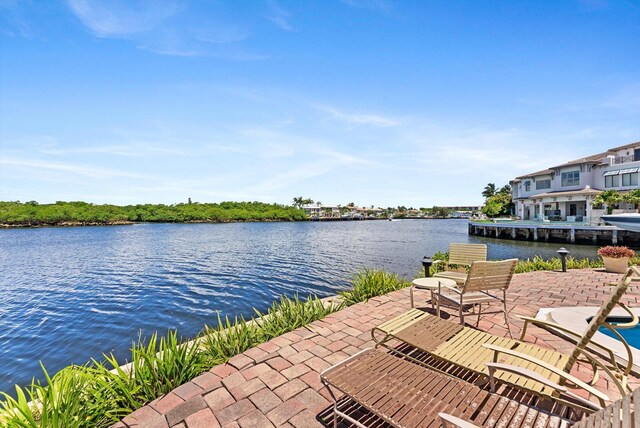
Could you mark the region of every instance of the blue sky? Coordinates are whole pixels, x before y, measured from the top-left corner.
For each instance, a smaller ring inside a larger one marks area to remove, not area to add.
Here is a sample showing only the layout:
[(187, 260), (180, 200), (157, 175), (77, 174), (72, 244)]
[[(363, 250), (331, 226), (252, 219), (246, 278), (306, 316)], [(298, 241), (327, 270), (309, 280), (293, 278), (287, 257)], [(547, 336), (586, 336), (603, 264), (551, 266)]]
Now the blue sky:
[(96, 203), (128, 203), (242, 200), (288, 203), (297, 195), (328, 203), (415, 207), (481, 203), (481, 190), (488, 181), (501, 185), (515, 176), (640, 139), (640, 2), (627, 0), (499, 1), (276, 0), (260, 1), (22, 1), (0, 0), (0, 200), (83, 200)]

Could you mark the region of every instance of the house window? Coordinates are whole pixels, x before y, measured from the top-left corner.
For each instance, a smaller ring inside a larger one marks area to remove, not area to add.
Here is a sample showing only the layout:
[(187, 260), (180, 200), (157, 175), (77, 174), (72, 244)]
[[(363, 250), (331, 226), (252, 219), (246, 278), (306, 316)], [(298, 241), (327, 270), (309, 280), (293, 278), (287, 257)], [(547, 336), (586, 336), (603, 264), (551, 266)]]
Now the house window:
[(550, 179), (546, 179), (544, 180), (540, 180), (536, 181), (536, 190), (546, 189), (550, 189), (551, 187), (551, 181)]
[(579, 177), (580, 173), (577, 169), (576, 171), (563, 172), (561, 175), (561, 185), (562, 187), (579, 185)]
[(623, 174), (622, 177), (622, 186), (627, 186), (638, 185), (638, 173), (630, 173), (628, 174)]
[[(614, 175), (610, 176), (606, 176), (605, 179), (605, 188), (618, 187), (620, 186), (620, 176), (618, 175)], [(636, 181), (637, 183), (637, 179), (636, 177)]]
[(525, 191), (528, 192), (530, 191), (530, 181), (526, 181), (525, 184)]

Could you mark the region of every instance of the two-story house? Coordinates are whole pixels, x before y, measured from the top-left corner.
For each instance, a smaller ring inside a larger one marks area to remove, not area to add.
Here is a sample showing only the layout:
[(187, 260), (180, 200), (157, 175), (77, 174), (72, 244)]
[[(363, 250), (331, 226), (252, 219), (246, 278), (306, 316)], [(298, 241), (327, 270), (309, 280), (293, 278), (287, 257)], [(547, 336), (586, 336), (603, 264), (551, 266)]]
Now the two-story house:
[[(593, 199), (603, 190), (615, 189), (622, 193), (640, 188), (638, 179), (640, 167), (640, 141), (634, 143), (610, 149), (605, 152), (578, 159), (540, 171), (520, 176), (510, 182), (517, 216), (524, 220), (563, 221), (597, 224), (602, 211), (593, 209)], [(622, 202), (619, 207), (623, 211), (635, 211), (635, 207)]]

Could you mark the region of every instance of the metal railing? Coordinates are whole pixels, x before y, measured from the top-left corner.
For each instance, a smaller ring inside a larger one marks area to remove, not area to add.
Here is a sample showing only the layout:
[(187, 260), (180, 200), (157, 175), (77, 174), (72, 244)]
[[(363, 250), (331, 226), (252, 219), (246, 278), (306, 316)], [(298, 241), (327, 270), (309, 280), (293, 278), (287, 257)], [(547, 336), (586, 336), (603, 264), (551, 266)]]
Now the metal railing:
[(632, 162), (636, 161), (635, 160), (635, 156), (633, 155), (628, 155), (630, 156), (625, 156), (615, 157), (614, 160), (614, 164), (622, 164)]

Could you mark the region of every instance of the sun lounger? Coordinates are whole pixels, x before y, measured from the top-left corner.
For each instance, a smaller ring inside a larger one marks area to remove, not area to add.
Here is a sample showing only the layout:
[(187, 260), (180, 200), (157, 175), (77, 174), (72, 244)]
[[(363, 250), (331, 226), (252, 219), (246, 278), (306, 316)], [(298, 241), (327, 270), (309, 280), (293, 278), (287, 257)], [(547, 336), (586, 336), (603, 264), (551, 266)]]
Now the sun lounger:
[[(521, 393), (508, 387), (501, 390), (499, 394), (490, 392), (487, 387), (478, 386), (435, 371), (389, 353), (374, 349), (367, 349), (322, 372), (321, 378), (334, 400), (333, 415), (335, 427), (339, 416), (360, 427), (370, 426), (354, 414), (354, 403), (364, 408), (393, 427), (440, 427), (443, 421), (457, 422), (460, 427), (490, 426), (501, 427), (560, 427), (580, 420), (585, 414), (598, 410), (599, 406), (578, 397), (568, 396), (567, 402), (575, 398), (582, 405), (578, 407)], [(569, 391), (540, 377), (539, 380), (563, 393)], [(346, 399), (338, 399), (332, 388), (346, 395)], [(371, 425), (380, 426), (370, 419)]]
[[(625, 309), (633, 321), (623, 326), (628, 328), (638, 324), (638, 317), (619, 300), (633, 281), (640, 281), (640, 270), (636, 267), (631, 267), (591, 321), (587, 329), (576, 341), (572, 353), (566, 354), (537, 346), (523, 341), (524, 335), (518, 340), (496, 336), (485, 332), (450, 322), (415, 309), (409, 311), (372, 329), (372, 337), (377, 343), (394, 350), (388, 343), (393, 338), (412, 346), (416, 352), (425, 352), (441, 362), (445, 362), (475, 373), (488, 376), (487, 362), (499, 362), (509, 366), (509, 371), (502, 367), (496, 368), (496, 378), (502, 381), (539, 395), (555, 397), (557, 393), (554, 389), (530, 379), (529, 373), (521, 369), (535, 372), (555, 383), (585, 390), (603, 402), (602, 394), (591, 386), (597, 382), (600, 372), (605, 372), (623, 395), (628, 391), (628, 376), (631, 371), (633, 360), (631, 353), (627, 356), (627, 365), (619, 364), (613, 357), (605, 364), (589, 352), (587, 347), (596, 347), (605, 352), (609, 349), (594, 341), (593, 336), (602, 325), (615, 330), (615, 326), (609, 325), (606, 321), (613, 308), (618, 305)], [(571, 375), (571, 370), (579, 360), (590, 364), (593, 371), (592, 379), (588, 384)]]

